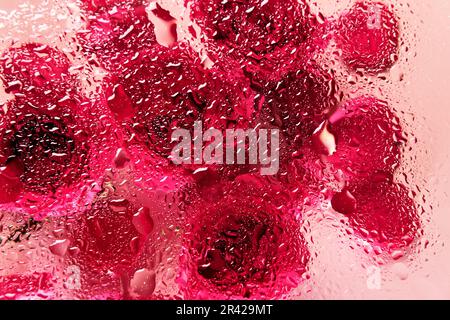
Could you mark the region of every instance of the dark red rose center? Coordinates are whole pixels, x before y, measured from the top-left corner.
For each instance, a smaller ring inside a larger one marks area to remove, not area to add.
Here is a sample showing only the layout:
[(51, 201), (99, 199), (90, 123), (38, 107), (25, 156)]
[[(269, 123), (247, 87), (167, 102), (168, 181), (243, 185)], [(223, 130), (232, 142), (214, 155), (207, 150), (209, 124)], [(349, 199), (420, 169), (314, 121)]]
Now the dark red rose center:
[(32, 191), (44, 193), (47, 192), (53, 192), (59, 187), (77, 182), (81, 177), (87, 159), (88, 151), (87, 146), (76, 137), (72, 129), (66, 126), (65, 122), (45, 116), (40, 116), (30, 115), (13, 125), (12, 134), (8, 137), (11, 154), (8, 160), (14, 162), (19, 170), (21, 181)]
[(267, 213), (262, 213), (255, 215), (250, 214), (239, 216), (230, 215), (226, 217), (217, 225), (211, 230), (213, 234), (202, 244), (202, 258), (199, 260), (198, 271), (201, 275), (217, 285), (228, 285), (237, 284), (250, 281), (261, 282), (270, 279), (271, 268), (276, 259), (277, 249), (280, 244), (280, 235), (282, 231), (274, 225), (272, 220)]

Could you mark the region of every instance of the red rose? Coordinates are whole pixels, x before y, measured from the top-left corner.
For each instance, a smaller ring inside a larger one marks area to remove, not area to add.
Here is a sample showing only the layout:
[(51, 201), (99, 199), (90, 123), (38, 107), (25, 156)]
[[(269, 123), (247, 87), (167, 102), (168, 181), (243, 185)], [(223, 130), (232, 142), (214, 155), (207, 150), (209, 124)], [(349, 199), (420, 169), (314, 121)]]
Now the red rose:
[[(149, 208), (137, 205), (133, 202), (118, 194), (113, 193), (108, 195), (104, 194), (97, 197), (91, 207), (66, 223), (69, 231), (70, 247), (68, 251), (68, 260), (73, 264), (80, 267), (81, 281), (81, 292), (87, 296), (106, 295), (114, 297), (115, 293), (121, 292), (121, 285), (126, 284), (138, 265), (140, 256), (146, 247), (145, 243), (154, 230), (154, 221)], [(113, 192), (105, 188), (104, 193)]]
[(338, 48), (342, 50), (342, 58), (346, 65), (355, 70), (360, 69), (372, 73), (376, 73), (383, 72), (390, 68), (398, 59), (398, 53), (400, 42), (400, 35), (398, 19), (385, 3), (365, 1), (355, 4), (349, 11), (342, 14), (337, 24), (337, 29), (336, 40)]
[(276, 205), (283, 202), (275, 192), (265, 188), (255, 179), (240, 179), (237, 184), (232, 185), (232, 189), (226, 189), (220, 200), (209, 202), (201, 201), (188, 210), (188, 222), (185, 233), (183, 251), (180, 263), (181, 272), (178, 280), (184, 297), (190, 299), (213, 299), (236, 298), (265, 299), (279, 298), (297, 286), (306, 270), (309, 257), (309, 253), (300, 231), (299, 223), (288, 208)]
[(52, 281), (52, 275), (48, 273), (34, 273), (30, 274), (15, 274), (4, 276), (0, 276), (0, 300), (17, 300), (40, 299), (48, 299), (52, 297), (51, 290), (53, 286)]
[(323, 28), (311, 14), (309, 7), (304, 1), (280, 0), (256, 1), (218, 1), (191, 0), (186, 2), (190, 4), (191, 10), (191, 18), (202, 28), (210, 55), (218, 61), (233, 59), (237, 60), (255, 82), (267, 81), (268, 79), (277, 80), (285, 73), (296, 68), (298, 59), (304, 62), (310, 59), (316, 49), (324, 46)]
[[(33, 215), (37, 220), (47, 215), (59, 215), (76, 210), (81, 206), (88, 204), (95, 192), (95, 186), (100, 183), (106, 169), (110, 167), (116, 148), (117, 141), (121, 135), (120, 131), (113, 125), (107, 109), (100, 103), (93, 104), (77, 92), (77, 87), (71, 87), (73, 91), (69, 91), (60, 99), (55, 96), (47, 96), (35, 91), (28, 95), (17, 97), (7, 104), (7, 111), (0, 119), (0, 164), (2, 169), (0, 173), (1, 188), (7, 193), (1, 197), (3, 209), (20, 210)], [(68, 85), (61, 73), (54, 70), (61, 70), (52, 66), (57, 65), (61, 54), (54, 49), (47, 48), (46, 51), (55, 53), (45, 59), (48, 75), (42, 84), (43, 88), (55, 81)], [(37, 72), (17, 72), (6, 75), (10, 77), (17, 76), (22, 82), (31, 83), (37, 78)], [(39, 59), (28, 61), (25, 65), (27, 70), (37, 70), (42, 67), (39, 54)], [(39, 46), (23, 45), (24, 54), (17, 50), (17, 56), (29, 55), (30, 48)], [(20, 60), (13, 63), (20, 65)]]
[(138, 3), (122, 3), (116, 0), (113, 5), (109, 7), (105, 7), (101, 6), (93, 12), (87, 12), (87, 25), (85, 29), (78, 32), (77, 37), (85, 54), (91, 60), (94, 54), (101, 66), (110, 72), (116, 74), (122, 74), (124, 66), (131, 64), (139, 56), (139, 52), (151, 48), (156, 42), (153, 25), (149, 20), (145, 10), (145, 6)]
[(32, 97), (34, 101), (34, 105), (42, 103), (55, 103), (60, 100), (62, 104), (67, 98), (67, 96), (75, 93), (77, 84), (76, 77), (70, 73), (69, 69), (71, 65), (67, 56), (62, 52), (45, 44), (35, 43), (28, 43), (15, 47), (11, 47), (0, 57), (0, 77), (4, 84), (6, 92), (14, 95), (16, 100), (26, 101)]
[(418, 237), (421, 224), (418, 214), (418, 209), (414, 201), (409, 195), (409, 191), (405, 186), (387, 181), (367, 181), (351, 185), (343, 189), (340, 193), (336, 193), (332, 198), (331, 203), (334, 209), (348, 217), (350, 226), (360, 235), (364, 236), (376, 246), (380, 246), (390, 253), (410, 245), (413, 240)]
[(263, 89), (265, 100), (262, 111), (266, 112), (268, 119), (274, 124), (280, 127), (285, 135), (298, 146), (303, 145), (326, 118), (329, 113), (334, 110), (336, 103), (336, 98), (337, 86), (332, 75), (320, 69), (316, 68), (307, 67), (291, 73), (284, 76), (281, 80), (274, 83), (268, 83)]
[(336, 142), (336, 151), (325, 159), (336, 168), (343, 171), (347, 180), (359, 179), (363, 179), (378, 172), (383, 172), (388, 175), (392, 175), (395, 169), (398, 168), (400, 161), (401, 149), (404, 138), (402, 136), (402, 130), (399, 118), (395, 115), (386, 102), (370, 96), (364, 96), (348, 102), (333, 115), (330, 118), (331, 123), (329, 130), (334, 137)]

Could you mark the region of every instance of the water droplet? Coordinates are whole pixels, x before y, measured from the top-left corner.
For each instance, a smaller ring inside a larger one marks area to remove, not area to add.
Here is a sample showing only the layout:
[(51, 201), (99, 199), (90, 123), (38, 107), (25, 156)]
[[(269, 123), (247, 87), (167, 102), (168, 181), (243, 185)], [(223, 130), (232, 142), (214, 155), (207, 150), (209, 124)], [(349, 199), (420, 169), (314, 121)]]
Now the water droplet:
[(395, 260), (397, 260), (403, 257), (404, 255), (404, 251), (400, 250), (396, 250), (391, 253), (391, 257)]
[(149, 208), (145, 207), (138, 209), (138, 212), (133, 215), (132, 223), (138, 232), (145, 237), (149, 235), (152, 231), (153, 230), (154, 224), (152, 217), (151, 217)]
[(340, 192), (335, 194), (332, 199), (331, 202), (333, 209), (340, 213), (345, 214), (350, 214), (354, 212), (356, 208), (356, 200), (354, 196), (348, 190), (344, 189), (344, 190)]
[(393, 271), (400, 280), (405, 280), (408, 278), (409, 274), (409, 268), (403, 263), (397, 262), (399, 263), (395, 263), (392, 268), (393, 270)]
[(70, 241), (67, 239), (63, 239), (61, 240), (57, 240), (49, 246), (50, 251), (54, 254), (61, 257), (65, 256), (66, 253), (70, 245)]
[(119, 148), (117, 151), (114, 159), (114, 163), (117, 168), (124, 168), (126, 164), (130, 161), (130, 159), (127, 153), (123, 148)]
[(325, 121), (314, 131), (312, 139), (313, 139), (313, 144), (315, 148), (316, 152), (329, 156), (333, 155), (336, 151), (336, 141), (334, 135), (329, 131), (328, 127), (328, 123), (329, 122)]

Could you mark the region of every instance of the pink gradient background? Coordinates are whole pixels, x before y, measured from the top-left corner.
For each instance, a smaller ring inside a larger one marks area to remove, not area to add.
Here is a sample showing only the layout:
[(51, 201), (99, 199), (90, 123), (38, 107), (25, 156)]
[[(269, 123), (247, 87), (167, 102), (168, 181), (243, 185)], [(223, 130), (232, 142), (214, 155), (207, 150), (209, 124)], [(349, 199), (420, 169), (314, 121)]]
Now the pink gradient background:
[[(450, 199), (448, 191), (450, 187), (450, 111), (450, 10), (450, 0), (411, 0), (385, 1), (398, 9), (397, 13), (403, 22), (403, 37), (410, 43), (408, 52), (403, 50), (398, 64), (393, 68), (388, 76), (394, 80), (392, 84), (378, 83), (381, 90), (391, 96), (396, 108), (414, 116), (405, 116), (418, 141), (409, 155), (417, 160), (409, 165), (408, 176), (413, 182), (429, 192), (424, 193), (427, 205), (432, 204), (434, 209), (425, 212), (430, 221), (424, 221), (425, 237), (431, 244), (427, 249), (416, 252), (394, 263), (378, 266), (364, 254), (362, 248), (350, 249), (350, 239), (343, 239), (339, 230), (335, 226), (336, 222), (326, 207), (321, 213), (315, 212), (308, 218), (315, 227), (309, 232), (314, 239), (313, 249), (319, 254), (311, 267), (311, 277), (298, 292), (299, 298), (316, 299), (450, 299)], [(19, 41), (38, 41), (55, 45), (64, 50), (73, 50), (74, 46), (65, 41), (82, 25), (76, 5), (70, 5), (71, 14), (64, 3), (54, 4), (55, 0), (0, 0), (0, 51), (9, 46), (12, 39)], [(13, 247), (0, 247), (0, 275), (38, 267), (35, 259), (21, 259), (26, 254)], [(319, 9), (326, 16), (334, 16), (351, 5), (352, 0), (310, 0), (315, 11)], [(370, 283), (371, 274), (369, 270), (378, 270), (381, 283), (374, 287)], [(175, 0), (158, 1), (164, 8), (175, 8)], [(0, 104), (9, 98), (0, 87)], [(176, 8), (173, 15), (179, 17), (183, 12)], [(396, 81), (400, 74), (404, 75), (403, 82)]]

